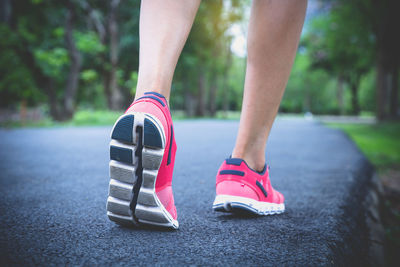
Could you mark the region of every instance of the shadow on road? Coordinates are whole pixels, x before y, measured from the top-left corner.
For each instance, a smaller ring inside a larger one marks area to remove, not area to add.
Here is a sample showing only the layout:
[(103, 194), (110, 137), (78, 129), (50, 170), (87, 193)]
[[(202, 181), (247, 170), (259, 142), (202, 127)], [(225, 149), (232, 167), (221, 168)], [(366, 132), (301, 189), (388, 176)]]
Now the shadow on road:
[(111, 231), (118, 231), (121, 233), (131, 234), (133, 232), (131, 231), (146, 232), (176, 232), (176, 230), (174, 229), (162, 227), (157, 226), (140, 224), (139, 226), (126, 226), (115, 224), (115, 227), (112, 228)]

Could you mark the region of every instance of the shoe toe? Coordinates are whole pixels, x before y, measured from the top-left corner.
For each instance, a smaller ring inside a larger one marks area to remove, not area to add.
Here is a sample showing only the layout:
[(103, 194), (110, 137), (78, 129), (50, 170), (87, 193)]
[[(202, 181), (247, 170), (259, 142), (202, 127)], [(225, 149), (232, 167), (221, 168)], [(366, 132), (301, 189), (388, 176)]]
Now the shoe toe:
[(177, 220), (177, 213), (176, 208), (174, 203), (174, 199), (173, 195), (172, 188), (171, 186), (167, 186), (167, 187), (157, 192), (157, 195), (161, 203), (168, 212), (169, 212), (173, 219)]
[(284, 203), (284, 198), (283, 194), (277, 191), (276, 191), (278, 195), (279, 199), (278, 202), (279, 204)]

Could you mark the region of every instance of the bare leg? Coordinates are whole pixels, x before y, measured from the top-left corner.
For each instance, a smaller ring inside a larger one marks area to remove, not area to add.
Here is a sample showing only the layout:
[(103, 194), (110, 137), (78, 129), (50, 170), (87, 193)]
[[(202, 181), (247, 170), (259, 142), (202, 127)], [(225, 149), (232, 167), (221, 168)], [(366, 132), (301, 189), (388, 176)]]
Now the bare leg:
[(248, 54), (243, 103), (239, 129), (235, 147), (231, 156), (244, 159), (251, 167), (259, 171), (263, 169), (265, 162), (265, 153), (266, 143), (285, 88), (295, 56), (305, 15), (307, 0), (253, 0), (248, 36)]
[(180, 54), (188, 36), (201, 0), (143, 0), (141, 4), (140, 19), (140, 38), (139, 67), (138, 80), (135, 98), (142, 96), (147, 91), (153, 91), (163, 94), (168, 100), (169, 98), (173, 74)]

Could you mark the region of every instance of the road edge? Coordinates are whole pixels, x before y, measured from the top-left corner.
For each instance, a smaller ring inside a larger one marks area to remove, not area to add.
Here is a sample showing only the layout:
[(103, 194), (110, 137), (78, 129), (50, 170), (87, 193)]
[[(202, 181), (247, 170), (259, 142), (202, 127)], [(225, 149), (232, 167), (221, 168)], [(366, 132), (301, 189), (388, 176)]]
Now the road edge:
[(365, 202), (365, 206), (367, 211), (366, 222), (369, 232), (369, 243), (370, 241), (369, 251), (370, 259), (373, 266), (384, 266), (385, 260), (384, 246), (385, 242), (385, 233), (380, 214), (381, 206), (384, 192), (383, 190), (383, 186), (379, 177), (375, 171), (371, 178), (369, 187), (368, 192), (366, 196)]

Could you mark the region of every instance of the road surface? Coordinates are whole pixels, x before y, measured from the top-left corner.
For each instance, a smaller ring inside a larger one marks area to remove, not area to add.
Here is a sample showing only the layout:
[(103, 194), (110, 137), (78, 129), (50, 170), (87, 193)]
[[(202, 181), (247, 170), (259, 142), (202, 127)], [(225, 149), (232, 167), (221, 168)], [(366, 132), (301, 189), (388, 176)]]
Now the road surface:
[(214, 212), (211, 207), (215, 194), (215, 174), (223, 159), (229, 156), (233, 146), (238, 125), (238, 121), (202, 120), (176, 121), (175, 126), (176, 138), (178, 146), (173, 185), (180, 227), (177, 231), (152, 228), (134, 229), (120, 227), (107, 219), (105, 206), (109, 181), (108, 172), (108, 147), (110, 127), (73, 127), (9, 130), (0, 128), (0, 265), (80, 265), (84, 266), (103, 265), (250, 265), (337, 265), (368, 264), (368, 230), (365, 223), (365, 209), (362, 205), (373, 169), (352, 142), (340, 131), (327, 128), (315, 122), (296, 119), (281, 119), (274, 125), (267, 149), (268, 163), (271, 167), (271, 180), (275, 188), (286, 196), (286, 212), (281, 215), (262, 217), (244, 217)]

